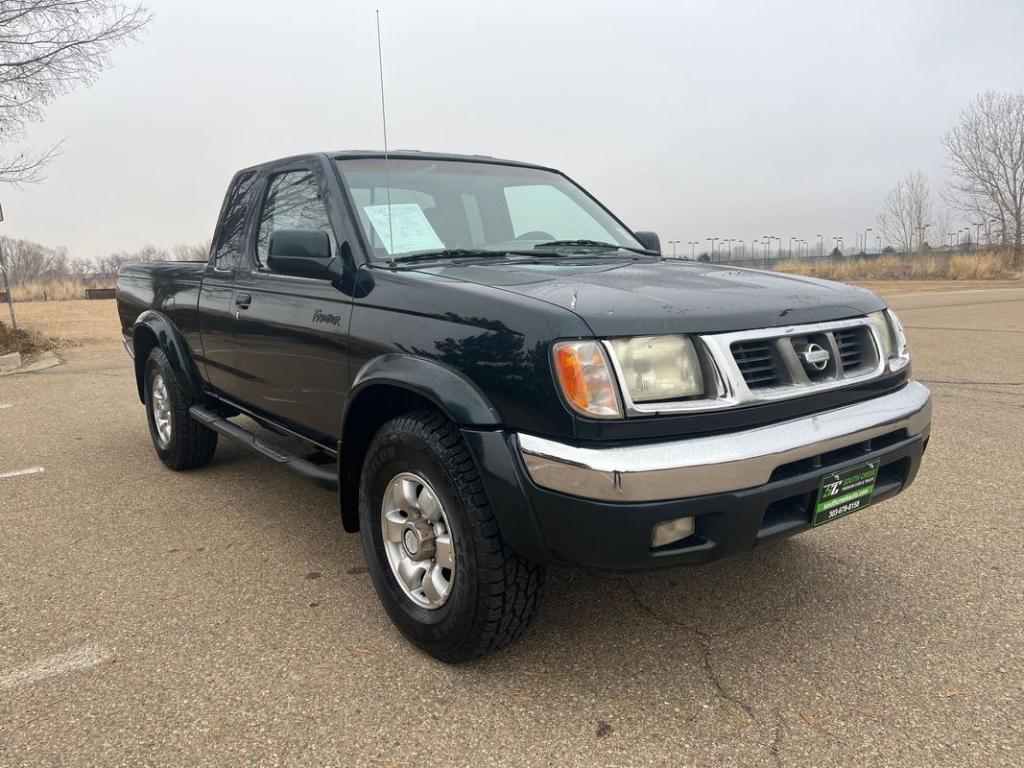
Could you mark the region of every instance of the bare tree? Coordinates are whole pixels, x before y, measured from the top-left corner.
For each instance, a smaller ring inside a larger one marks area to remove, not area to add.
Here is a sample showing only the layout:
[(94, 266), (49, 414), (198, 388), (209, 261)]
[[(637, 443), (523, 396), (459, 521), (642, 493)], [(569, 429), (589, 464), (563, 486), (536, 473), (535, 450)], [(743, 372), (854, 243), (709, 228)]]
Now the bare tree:
[(180, 244), (176, 245), (171, 248), (171, 258), (176, 261), (199, 261), (204, 262), (208, 260), (211, 244), (210, 240), (205, 242), (196, 244)]
[(932, 199), (928, 179), (922, 172), (918, 171), (908, 176), (889, 191), (884, 200), (882, 213), (877, 217), (877, 224), (884, 239), (895, 246), (899, 252), (910, 253), (915, 242), (920, 244), (922, 233), (930, 223), (932, 216)]
[(29, 281), (50, 279), (67, 276), (69, 270), (69, 259), (67, 249), (63, 247), (48, 247), (28, 240), (0, 237), (0, 245), (7, 260), (8, 278), (11, 285), (20, 285)]
[(979, 95), (971, 105), (961, 112), (959, 125), (947, 133), (943, 142), (953, 177), (950, 184), (951, 196), (959, 208), (970, 215), (982, 217), (985, 222), (996, 218), (1003, 245), (1012, 248), (1011, 266), (1018, 268), (1022, 265), (1022, 240), (1024, 236), (1024, 93), (1004, 94), (989, 91)]
[[(141, 5), (127, 5), (111, 0), (0, 0), (0, 143), (8, 144), (22, 140), (29, 124), (41, 121), (46, 107), (58, 96), (95, 81), (101, 71), (109, 65), (110, 53), (117, 46), (135, 37), (150, 20), (149, 12)], [(23, 150), (7, 157), (0, 157), (0, 181), (17, 184), (39, 181), (47, 162), (59, 151), (59, 146), (39, 152)]]

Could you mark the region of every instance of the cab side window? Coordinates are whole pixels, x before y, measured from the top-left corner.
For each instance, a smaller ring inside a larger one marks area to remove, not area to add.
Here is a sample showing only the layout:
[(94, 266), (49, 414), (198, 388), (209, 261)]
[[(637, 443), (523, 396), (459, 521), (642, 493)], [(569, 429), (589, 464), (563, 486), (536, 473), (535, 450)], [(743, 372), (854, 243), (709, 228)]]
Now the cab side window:
[(255, 172), (251, 171), (237, 175), (229, 191), (212, 253), (213, 267), (218, 270), (229, 270), (238, 266), (245, 226), (246, 215), (256, 176)]
[(328, 233), (332, 253), (336, 252), (336, 242), (316, 178), (311, 171), (302, 170), (282, 173), (271, 177), (260, 214), (256, 246), (256, 258), (260, 269), (266, 269), (271, 234), (276, 230), (320, 230)]

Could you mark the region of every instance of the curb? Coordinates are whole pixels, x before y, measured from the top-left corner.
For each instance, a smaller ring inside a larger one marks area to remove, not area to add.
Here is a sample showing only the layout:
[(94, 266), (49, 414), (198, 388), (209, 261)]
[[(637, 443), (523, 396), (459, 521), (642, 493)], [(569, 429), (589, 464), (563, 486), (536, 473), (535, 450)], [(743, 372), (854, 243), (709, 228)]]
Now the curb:
[(22, 362), (22, 358), (19, 352), (14, 352), (0, 356), (0, 374), (13, 372), (21, 366)]
[(54, 367), (65, 362), (54, 351), (46, 351), (31, 363), (23, 365), (21, 354), (16, 352), (8, 355), (0, 356), (0, 376), (5, 376), (36, 372)]

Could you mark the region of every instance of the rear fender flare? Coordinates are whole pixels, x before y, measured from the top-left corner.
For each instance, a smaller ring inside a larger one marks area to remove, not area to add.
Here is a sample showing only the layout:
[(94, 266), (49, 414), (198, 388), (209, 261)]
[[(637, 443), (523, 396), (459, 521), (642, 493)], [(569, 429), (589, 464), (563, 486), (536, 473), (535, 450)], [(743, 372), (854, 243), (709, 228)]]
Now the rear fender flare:
[(185, 340), (168, 316), (154, 310), (148, 310), (139, 315), (133, 327), (132, 340), (136, 381), (140, 401), (145, 402), (145, 367), (151, 350), (157, 346), (164, 352), (179, 383), (191, 399), (198, 399), (202, 391), (201, 380)]

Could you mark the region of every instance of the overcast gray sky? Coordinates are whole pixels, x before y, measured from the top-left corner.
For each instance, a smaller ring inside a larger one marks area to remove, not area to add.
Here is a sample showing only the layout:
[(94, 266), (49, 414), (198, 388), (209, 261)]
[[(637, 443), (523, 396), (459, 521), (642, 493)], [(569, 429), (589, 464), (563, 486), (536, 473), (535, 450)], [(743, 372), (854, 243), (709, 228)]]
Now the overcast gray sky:
[(683, 241), (712, 236), (749, 239), (769, 232), (782, 238), (842, 235), (852, 247), (856, 230), (873, 225), (885, 192), (909, 171), (924, 170), (937, 190), (944, 173), (940, 138), (978, 91), (1024, 89), (1024, 2), (1020, 0), (938, 0), (644, 3), (633, 1), (404, 2), (148, 0), (156, 16), (139, 44), (120, 50), (97, 84), (59, 99), (28, 138), (40, 148), (66, 137), (66, 146), (43, 184), (18, 191), (2, 189), (6, 234), (69, 247), (74, 257), (209, 239), (228, 178), (241, 166), (298, 152), (381, 146), (374, 9), (381, 8), (391, 147), (498, 155), (558, 166), (603, 200), (631, 226)]

